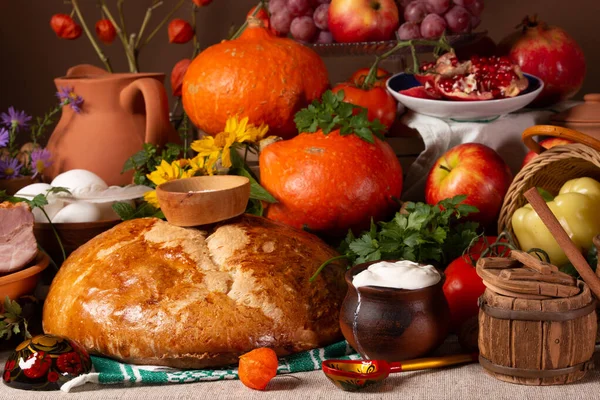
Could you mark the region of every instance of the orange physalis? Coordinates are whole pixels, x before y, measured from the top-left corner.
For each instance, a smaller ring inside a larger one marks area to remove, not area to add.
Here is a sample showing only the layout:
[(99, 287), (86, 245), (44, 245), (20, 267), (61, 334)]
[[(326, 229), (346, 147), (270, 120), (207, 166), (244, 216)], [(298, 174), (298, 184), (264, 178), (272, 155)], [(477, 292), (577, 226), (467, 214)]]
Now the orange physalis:
[(269, 348), (258, 348), (240, 356), (238, 374), (241, 381), (247, 387), (258, 390), (264, 390), (272, 378), (276, 376), (278, 365), (278, 360), (275, 351)]

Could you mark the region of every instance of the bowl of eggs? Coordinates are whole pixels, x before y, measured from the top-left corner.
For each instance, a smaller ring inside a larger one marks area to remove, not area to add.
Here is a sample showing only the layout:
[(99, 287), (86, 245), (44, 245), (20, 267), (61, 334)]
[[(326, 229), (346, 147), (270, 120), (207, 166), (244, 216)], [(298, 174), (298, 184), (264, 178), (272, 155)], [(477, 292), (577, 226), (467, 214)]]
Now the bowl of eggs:
[[(15, 196), (30, 200), (40, 194), (45, 195), (48, 202), (42, 209), (36, 208), (32, 211), (35, 219), (34, 232), (39, 246), (47, 252), (54, 261), (60, 264), (63, 260), (63, 255), (54, 231), (58, 234), (65, 250), (66, 256), (91, 239), (118, 224), (121, 220), (111, 207), (118, 202), (127, 202), (133, 205), (134, 200), (141, 197), (152, 188), (140, 185), (131, 185), (124, 187), (113, 186), (109, 187), (98, 175), (86, 170), (77, 169), (64, 172), (49, 183), (36, 183), (25, 187), (18, 191)], [(68, 189), (68, 192), (52, 192), (52, 188), (60, 188)]]

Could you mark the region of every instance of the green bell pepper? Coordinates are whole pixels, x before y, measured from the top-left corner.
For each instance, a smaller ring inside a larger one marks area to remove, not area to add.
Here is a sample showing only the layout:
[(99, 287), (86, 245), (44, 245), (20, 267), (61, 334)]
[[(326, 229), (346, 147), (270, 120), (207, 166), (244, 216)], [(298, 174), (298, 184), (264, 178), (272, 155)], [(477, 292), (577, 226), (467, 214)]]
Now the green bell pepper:
[[(600, 183), (593, 179), (585, 177), (567, 181), (561, 188), (558, 195), (552, 200), (546, 203), (576, 246), (583, 252), (589, 251), (593, 247), (592, 239), (600, 233)], [(537, 214), (529, 204), (516, 210), (512, 217), (512, 227), (521, 249), (527, 251), (533, 248), (543, 249), (549, 256), (552, 264), (559, 266), (567, 263), (568, 259)]]

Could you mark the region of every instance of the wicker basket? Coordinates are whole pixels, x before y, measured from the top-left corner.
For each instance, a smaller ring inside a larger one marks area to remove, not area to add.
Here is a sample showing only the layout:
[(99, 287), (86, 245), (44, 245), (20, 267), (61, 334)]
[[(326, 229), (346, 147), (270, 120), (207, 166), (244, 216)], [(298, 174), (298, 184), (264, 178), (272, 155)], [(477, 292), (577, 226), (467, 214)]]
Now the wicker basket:
[[(506, 230), (514, 236), (511, 221), (514, 211), (528, 203), (522, 194), (532, 187), (540, 187), (555, 195), (567, 180), (582, 177), (590, 177), (600, 181), (600, 141), (584, 134), (576, 131), (560, 127), (539, 125), (529, 128), (523, 132), (523, 141), (531, 149), (541, 154), (530, 162), (517, 174), (508, 190), (499, 216), (498, 227), (499, 232)], [(557, 146), (544, 151), (538, 143), (532, 138), (537, 135), (567, 138), (579, 142), (575, 144)]]

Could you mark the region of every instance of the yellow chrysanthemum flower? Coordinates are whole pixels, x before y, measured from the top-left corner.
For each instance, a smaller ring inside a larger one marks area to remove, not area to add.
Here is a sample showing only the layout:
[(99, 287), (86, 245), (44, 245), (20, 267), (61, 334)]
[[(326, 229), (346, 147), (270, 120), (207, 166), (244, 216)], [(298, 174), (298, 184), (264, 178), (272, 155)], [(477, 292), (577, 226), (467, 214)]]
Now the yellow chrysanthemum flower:
[[(190, 177), (194, 175), (195, 171), (189, 170), (184, 170), (184, 168), (188, 163), (188, 161), (184, 159), (174, 161), (170, 164), (164, 160), (162, 160), (160, 165), (152, 172), (145, 176), (157, 186), (168, 181)], [(147, 202), (156, 207), (159, 207), (159, 203), (155, 191), (152, 191), (145, 194), (144, 198)]]

